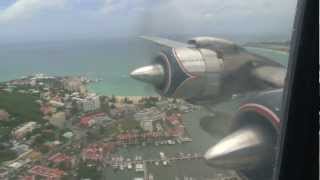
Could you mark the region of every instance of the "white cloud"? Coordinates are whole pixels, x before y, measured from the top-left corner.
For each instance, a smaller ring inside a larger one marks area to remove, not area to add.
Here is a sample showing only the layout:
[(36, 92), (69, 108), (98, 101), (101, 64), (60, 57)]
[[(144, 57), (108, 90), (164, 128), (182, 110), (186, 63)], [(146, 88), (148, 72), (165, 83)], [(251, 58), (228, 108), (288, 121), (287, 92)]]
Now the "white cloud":
[(126, 6), (128, 5), (128, 1), (118, 0), (105, 0), (102, 8), (101, 9), (102, 13), (109, 14), (116, 12), (122, 9)]
[(127, 13), (127, 14), (140, 12), (144, 11), (148, 3), (147, 4), (147, 0), (104, 0), (103, 7), (102, 5), (101, 12), (102, 12), (106, 14), (121, 13)]
[[(237, 34), (253, 34), (275, 32), (286, 33), (291, 31), (295, 12), (296, 0), (229, 0), (227, 1), (219, 0), (117, 0), (17, 0), (15, 3), (3, 10), (0, 10), (0, 26), (5, 22), (11, 22), (0, 28), (0, 38), (11, 38), (24, 32), (21, 36), (28, 34), (28, 39), (32, 35), (37, 39), (42, 33), (45, 38), (51, 38), (54, 36), (61, 36), (65, 37), (70, 36), (107, 36), (148, 35), (168, 35), (175, 34), (198, 35)], [(20, 21), (27, 18), (31, 19), (27, 21)]]
[(64, 6), (65, 0), (17, 0), (15, 3), (5, 9), (1, 11), (0, 12), (0, 22), (10, 22), (14, 20), (16, 20), (28, 18), (32, 17), (34, 14), (43, 10), (47, 10), (51, 9), (60, 8)]

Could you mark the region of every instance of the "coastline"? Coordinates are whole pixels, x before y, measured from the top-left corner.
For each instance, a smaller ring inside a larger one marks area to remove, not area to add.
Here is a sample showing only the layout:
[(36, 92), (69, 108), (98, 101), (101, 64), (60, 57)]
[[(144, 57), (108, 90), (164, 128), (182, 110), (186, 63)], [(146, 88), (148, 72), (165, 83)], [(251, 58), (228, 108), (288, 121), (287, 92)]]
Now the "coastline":
[[(113, 95), (120, 96), (159, 96), (152, 87), (140, 82), (136, 81), (132, 79), (127, 75), (123, 76), (117, 76), (104, 73), (97, 71), (95, 74), (89, 75), (85, 72), (79, 72), (75, 73), (71, 72), (66, 73), (66, 72), (60, 74), (63, 76), (80, 76), (82, 75), (86, 77), (90, 77), (90, 79), (103, 79), (97, 82), (91, 82), (85, 85), (89, 92), (95, 93), (98, 95), (105, 95), (109, 96)], [(265, 47), (251, 46), (245, 46), (245, 48), (251, 52), (267, 57), (281, 63), (285, 66), (287, 66), (288, 56), (288, 52), (284, 51), (277, 50)], [(0, 83), (5, 83), (12, 80), (18, 79), (27, 74), (37, 74), (33, 72), (29, 72), (29, 70), (18, 69), (18, 71), (12, 73), (8, 73), (4, 76), (0, 77)], [(50, 71), (45, 73), (54, 76), (58, 74)], [(122, 70), (124, 74), (131, 69), (126, 70)]]
[(245, 48), (250, 48), (260, 50), (269, 51), (275, 53), (279, 53), (283, 54), (288, 55), (289, 51), (289, 49), (275, 48), (260, 47), (256, 46), (245, 46)]

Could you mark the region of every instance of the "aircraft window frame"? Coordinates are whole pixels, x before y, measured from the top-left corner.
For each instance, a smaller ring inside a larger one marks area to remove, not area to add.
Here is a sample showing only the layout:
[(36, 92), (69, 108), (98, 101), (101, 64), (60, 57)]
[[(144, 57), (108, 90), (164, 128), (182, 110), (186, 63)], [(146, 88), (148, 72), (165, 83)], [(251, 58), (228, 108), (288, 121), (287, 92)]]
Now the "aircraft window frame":
[[(310, 71), (310, 69), (314, 70), (318, 63), (316, 60), (318, 42), (316, 42), (319, 34), (314, 29), (315, 22), (313, 18), (316, 17), (315, 10), (318, 6), (318, 1), (311, 1), (303, 0), (298, 1), (291, 43), (287, 76), (282, 103), (282, 127), (278, 142), (279, 151), (277, 153), (277, 159), (273, 179), (318, 179), (316, 166), (318, 159), (313, 156), (319, 153), (319, 138), (318, 140), (319, 125), (318, 121), (313, 121), (313, 119), (319, 119), (318, 112), (318, 104), (314, 100), (318, 93), (319, 83), (314, 75), (318, 74), (319, 69), (316, 71)], [(312, 107), (305, 105), (308, 101), (313, 102)], [(303, 120), (299, 119), (303, 116)], [(315, 162), (309, 160), (316, 160)]]

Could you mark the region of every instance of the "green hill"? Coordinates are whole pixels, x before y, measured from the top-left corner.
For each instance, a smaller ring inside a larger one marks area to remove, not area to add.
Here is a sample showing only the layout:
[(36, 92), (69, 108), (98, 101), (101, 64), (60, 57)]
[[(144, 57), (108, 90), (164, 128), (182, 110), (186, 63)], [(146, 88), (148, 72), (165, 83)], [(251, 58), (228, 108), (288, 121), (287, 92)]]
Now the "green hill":
[(38, 97), (31, 95), (18, 93), (16, 92), (12, 93), (4, 92), (0, 92), (0, 109), (3, 109), (7, 111), (12, 116), (10, 117), (15, 117), (17, 120), (21, 122), (32, 121), (40, 122), (42, 119), (42, 115), (40, 111), (40, 105), (35, 101), (39, 98)]

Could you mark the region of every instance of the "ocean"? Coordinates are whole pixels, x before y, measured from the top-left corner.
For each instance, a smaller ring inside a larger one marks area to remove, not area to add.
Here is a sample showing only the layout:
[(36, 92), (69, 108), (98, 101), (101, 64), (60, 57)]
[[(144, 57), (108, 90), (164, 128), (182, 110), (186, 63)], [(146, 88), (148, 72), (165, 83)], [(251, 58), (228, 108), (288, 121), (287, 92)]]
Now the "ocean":
[[(94, 79), (99, 78), (104, 79), (100, 82), (90, 84), (88, 89), (99, 94), (112, 95), (154, 95), (156, 94), (150, 86), (132, 79), (128, 75), (130, 71), (140, 66), (148, 63), (152, 57), (155, 49), (149, 46), (149, 44), (137, 39), (123, 39), (121, 40), (94, 40), (79, 41), (26, 44), (0, 46), (0, 82), (18, 78), (22, 76), (39, 73), (62, 76), (67, 75), (84, 75)], [(207, 121), (206, 117), (209, 113), (203, 109), (201, 110), (184, 115), (184, 123), (188, 132), (193, 139), (192, 143), (170, 146), (148, 146), (147, 148), (139, 146), (128, 149), (124, 148), (118, 152), (125, 157), (133, 159), (137, 155), (141, 155), (145, 159), (158, 158), (160, 151), (170, 156), (175, 156), (178, 152), (195, 153), (199, 153), (203, 154), (208, 148), (219, 141), (226, 131), (228, 123), (225, 121), (231, 118), (217, 116), (213, 121)], [(174, 180), (177, 175), (181, 179), (185, 176), (209, 178), (218, 176), (227, 172), (211, 168), (202, 161), (175, 162), (168, 167), (148, 165), (148, 171), (155, 175), (155, 180), (164, 180), (162, 179)], [(271, 58), (287, 66), (288, 54), (281, 52), (265, 49), (247, 47), (249, 51)], [(132, 171), (126, 171), (126, 173), (112, 171), (110, 167), (103, 169), (103, 176), (108, 179), (131, 179), (144, 174), (139, 174)], [(234, 110), (235, 103), (226, 102), (217, 107), (217, 110), (228, 113), (230, 109)], [(218, 133), (212, 134), (206, 131), (213, 131)], [(206, 129), (201, 126), (211, 126)]]
[[(156, 94), (151, 86), (137, 81), (129, 77), (129, 73), (135, 68), (148, 63), (154, 54), (155, 48), (151, 47), (149, 43), (137, 38), (130, 39), (112, 39), (90, 40), (79, 40), (60, 42), (56, 42), (28, 43), (0, 45), (0, 82), (15, 79), (24, 76), (39, 73), (62, 76), (69, 75), (84, 75), (92, 79), (98, 78), (103, 80), (101, 82), (90, 84), (88, 87), (89, 90), (98, 94), (111, 95), (130, 95), (134, 96), (145, 95), (154, 95)], [(287, 65), (288, 54), (282, 52), (258, 48), (247, 48), (248, 50), (273, 59)]]

